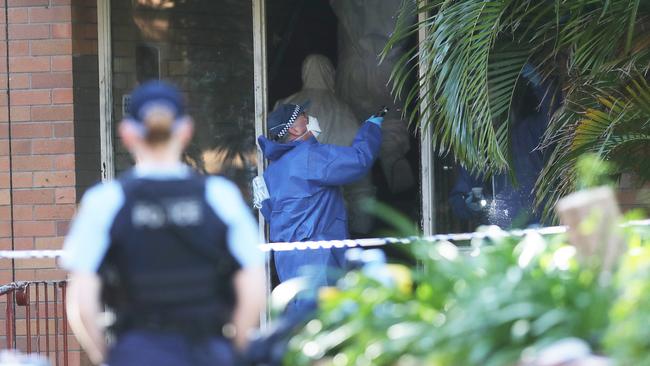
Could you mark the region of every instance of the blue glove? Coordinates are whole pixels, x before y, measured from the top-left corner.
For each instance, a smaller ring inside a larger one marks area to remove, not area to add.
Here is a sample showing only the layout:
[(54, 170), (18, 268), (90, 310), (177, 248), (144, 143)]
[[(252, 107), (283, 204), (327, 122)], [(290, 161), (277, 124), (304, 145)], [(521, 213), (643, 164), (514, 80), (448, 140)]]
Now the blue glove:
[(465, 202), (468, 209), (474, 214), (481, 213), (487, 209), (487, 201), (483, 195), (481, 188), (476, 187), (471, 190), (473, 191), (468, 192)]
[(379, 116), (375, 116), (373, 115), (366, 120), (366, 122), (370, 122), (375, 124), (380, 127), (381, 127), (382, 124), (384, 120), (384, 117)]

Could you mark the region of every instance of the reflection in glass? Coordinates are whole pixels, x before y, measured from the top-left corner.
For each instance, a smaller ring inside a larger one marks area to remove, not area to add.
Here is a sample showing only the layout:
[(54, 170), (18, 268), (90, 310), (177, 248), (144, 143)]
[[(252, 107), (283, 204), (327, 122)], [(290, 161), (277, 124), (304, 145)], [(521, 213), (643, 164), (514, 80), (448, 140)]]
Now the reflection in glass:
[[(247, 0), (112, 0), (111, 5), (111, 17), (113, 76), (114, 126), (122, 119), (130, 91), (139, 83), (152, 79), (163, 79), (173, 82), (181, 88), (186, 98), (189, 114), (194, 118), (196, 125), (195, 137), (186, 155), (186, 160), (198, 169), (211, 174), (221, 174), (232, 179), (245, 191), (255, 171), (255, 152), (252, 23), (251, 4)], [(129, 156), (120, 144), (116, 141), (115, 161), (118, 174), (132, 165)]]

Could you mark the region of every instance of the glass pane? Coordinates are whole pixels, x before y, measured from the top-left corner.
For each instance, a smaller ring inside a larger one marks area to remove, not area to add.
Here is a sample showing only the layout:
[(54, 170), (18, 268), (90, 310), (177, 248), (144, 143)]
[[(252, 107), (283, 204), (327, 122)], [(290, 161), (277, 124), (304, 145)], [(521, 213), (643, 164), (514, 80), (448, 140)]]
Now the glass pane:
[[(129, 94), (133, 87), (149, 79), (163, 79), (173, 82), (181, 88), (187, 101), (189, 114), (194, 118), (197, 132), (185, 158), (189, 163), (212, 174), (222, 174), (236, 181), (241, 188), (246, 187), (255, 171), (255, 141), (254, 118), (252, 9), (250, 1), (230, 0), (112, 0), (111, 5), (111, 18), (113, 77), (114, 127), (118, 124), (128, 107)], [(115, 161), (117, 174), (127, 169), (133, 163), (115, 134)]]

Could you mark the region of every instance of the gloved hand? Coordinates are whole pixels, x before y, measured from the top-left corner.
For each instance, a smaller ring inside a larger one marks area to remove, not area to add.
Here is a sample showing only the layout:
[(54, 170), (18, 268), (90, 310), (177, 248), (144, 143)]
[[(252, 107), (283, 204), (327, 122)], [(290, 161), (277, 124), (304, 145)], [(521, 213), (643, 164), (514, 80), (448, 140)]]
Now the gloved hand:
[(384, 120), (384, 117), (379, 116), (375, 116), (373, 115), (366, 120), (366, 122), (370, 122), (375, 124), (380, 127), (381, 127), (382, 124)]
[(475, 214), (480, 213), (485, 210), (487, 206), (487, 202), (484, 196), (483, 197), (482, 189), (476, 187), (471, 190), (473, 191), (468, 192), (465, 202), (469, 210)]

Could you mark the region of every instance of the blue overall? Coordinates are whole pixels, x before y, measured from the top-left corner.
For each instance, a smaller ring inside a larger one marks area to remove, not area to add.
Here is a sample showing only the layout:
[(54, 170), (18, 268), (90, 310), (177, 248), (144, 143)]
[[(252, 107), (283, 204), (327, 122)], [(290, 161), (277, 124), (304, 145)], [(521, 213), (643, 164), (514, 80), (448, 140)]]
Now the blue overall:
[(530, 90), (535, 100), (535, 108), (520, 118), (516, 118), (511, 127), (511, 140), (512, 168), (516, 184), (512, 180), (509, 172), (495, 175), (493, 185), (490, 180), (486, 180), (481, 176), (474, 176), (461, 166), (454, 186), (450, 194), (449, 203), (454, 215), (461, 220), (478, 219), (478, 213), (471, 211), (464, 200), (473, 187), (482, 187), (488, 200), (488, 206), (482, 224), (494, 224), (506, 229), (512, 226), (526, 226), (540, 223), (540, 209), (534, 206), (535, 194), (534, 190), (536, 182), (547, 160), (546, 153), (538, 148), (544, 134), (552, 113), (558, 108), (559, 102), (556, 95), (548, 92), (550, 83), (542, 83), (540, 77), (529, 67), (524, 70), (524, 75), (531, 83)]
[[(271, 162), (263, 175), (271, 198), (263, 202), (262, 212), (270, 227), (270, 242), (283, 242), (342, 239), (348, 238), (347, 215), (340, 187), (360, 179), (370, 170), (379, 152), (382, 134), (380, 127), (370, 122), (366, 122), (360, 127), (351, 147), (321, 144), (313, 137), (307, 140), (287, 143), (278, 143), (261, 136), (258, 141), (265, 157)], [(339, 268), (344, 265), (344, 253), (342, 249), (320, 249), (299, 251), (280, 251), (274, 253), (275, 264), (280, 281), (284, 281), (302, 275), (301, 267), (309, 267), (316, 269), (315, 286), (329, 285), (326, 271), (328, 267)]]

